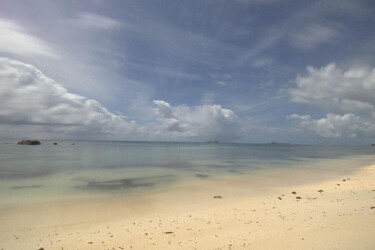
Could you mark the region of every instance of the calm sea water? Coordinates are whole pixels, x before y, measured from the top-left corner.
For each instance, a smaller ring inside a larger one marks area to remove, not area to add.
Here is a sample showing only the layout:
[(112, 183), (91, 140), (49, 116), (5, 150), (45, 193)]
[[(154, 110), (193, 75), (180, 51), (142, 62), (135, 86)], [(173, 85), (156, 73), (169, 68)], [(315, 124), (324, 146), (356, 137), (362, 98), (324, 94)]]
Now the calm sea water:
[(367, 146), (318, 146), (296, 145), (246, 144), (221, 144), (187, 143), (131, 142), (97, 141), (58, 141), (58, 145), (53, 145), (53, 141), (43, 141), (41, 146), (26, 146), (18, 145), (13, 141), (0, 141), (0, 194), (3, 202), (15, 202), (30, 199), (35, 200), (49, 198), (69, 197), (77, 195), (85, 196), (102, 194), (106, 195), (130, 193), (142, 190), (156, 190), (160, 187), (166, 187), (187, 178), (208, 179), (218, 175), (248, 173), (254, 170), (270, 168), (304, 167), (307, 163), (327, 159), (334, 159), (357, 156), (375, 155), (375, 147)]

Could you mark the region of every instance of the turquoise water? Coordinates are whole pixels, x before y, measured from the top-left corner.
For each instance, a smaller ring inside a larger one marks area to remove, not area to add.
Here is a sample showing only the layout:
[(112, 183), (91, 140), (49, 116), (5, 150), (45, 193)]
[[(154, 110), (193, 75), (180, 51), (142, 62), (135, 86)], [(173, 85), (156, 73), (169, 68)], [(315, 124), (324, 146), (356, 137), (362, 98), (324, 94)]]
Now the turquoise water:
[(124, 194), (146, 190), (156, 190), (164, 188), (190, 178), (204, 180), (220, 175), (236, 175), (250, 172), (254, 170), (271, 168), (304, 167), (306, 162), (313, 162), (326, 159), (336, 159), (355, 156), (375, 155), (375, 147), (365, 146), (317, 146), (295, 145), (249, 144), (228, 144), (182, 143), (136, 142), (90, 141), (57, 141), (59, 145), (53, 145), (53, 141), (43, 141), (41, 146), (28, 146), (18, 145), (13, 141), (1, 141), (0, 148), (0, 194), (3, 202), (13, 202), (28, 199), (36, 200), (40, 199), (79, 196)]

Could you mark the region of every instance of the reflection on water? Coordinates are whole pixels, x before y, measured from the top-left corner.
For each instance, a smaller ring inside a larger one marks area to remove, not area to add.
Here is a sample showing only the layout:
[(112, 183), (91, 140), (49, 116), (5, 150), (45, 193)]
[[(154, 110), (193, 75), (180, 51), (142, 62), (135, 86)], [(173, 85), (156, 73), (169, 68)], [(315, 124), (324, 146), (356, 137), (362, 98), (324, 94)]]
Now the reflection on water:
[(51, 146), (53, 141), (42, 141), (42, 146), (22, 146), (10, 141), (0, 141), (0, 194), (3, 200), (21, 200), (26, 198), (59, 197), (81, 194), (85, 195), (89, 194), (121, 192), (125, 193), (133, 190), (154, 189), (159, 186), (177, 182), (184, 179), (208, 180), (218, 175), (237, 175), (246, 173), (250, 171), (268, 168), (301, 167), (305, 166), (307, 162), (312, 162), (324, 159), (336, 159), (345, 157), (365, 155), (374, 155), (375, 147), (326, 146), (286, 145), (232, 144), (176, 143), (88, 141), (75, 141), (73, 146), (71, 141), (59, 141), (58, 146)]

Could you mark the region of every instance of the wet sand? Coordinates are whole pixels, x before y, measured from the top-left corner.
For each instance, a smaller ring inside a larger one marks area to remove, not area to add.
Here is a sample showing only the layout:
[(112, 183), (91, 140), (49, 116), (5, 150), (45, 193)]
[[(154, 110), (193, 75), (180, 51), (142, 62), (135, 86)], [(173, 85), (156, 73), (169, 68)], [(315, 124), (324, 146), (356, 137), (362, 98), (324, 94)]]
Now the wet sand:
[(294, 169), (259, 172), (257, 177), (244, 175), (236, 177), (198, 180), (176, 185), (172, 188), (161, 190), (157, 192), (140, 195), (92, 198), (81, 198), (62, 200), (2, 204), (0, 216), (0, 249), (164, 249), (375, 249), (375, 165), (370, 165), (353, 172), (349, 170), (327, 171), (320, 175), (322, 169)]

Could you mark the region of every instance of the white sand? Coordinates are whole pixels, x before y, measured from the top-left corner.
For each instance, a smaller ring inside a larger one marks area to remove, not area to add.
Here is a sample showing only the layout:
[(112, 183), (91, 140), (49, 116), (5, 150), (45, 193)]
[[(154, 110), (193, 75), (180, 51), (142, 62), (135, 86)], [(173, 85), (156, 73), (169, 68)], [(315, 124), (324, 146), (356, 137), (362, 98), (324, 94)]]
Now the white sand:
[[(323, 175), (315, 174), (322, 169), (287, 170), (259, 172), (257, 176), (240, 176), (236, 178), (223, 178), (210, 181), (204, 180), (188, 183), (182, 183), (174, 188), (154, 194), (118, 198), (82, 199), (14, 204), (2, 204), (0, 212), (0, 249), (170, 249), (375, 249), (375, 164), (353, 173), (347, 170), (327, 172)], [(212, 198), (218, 194), (223, 198)]]

